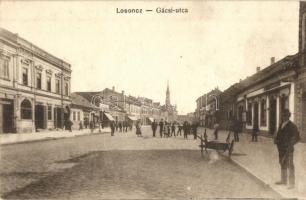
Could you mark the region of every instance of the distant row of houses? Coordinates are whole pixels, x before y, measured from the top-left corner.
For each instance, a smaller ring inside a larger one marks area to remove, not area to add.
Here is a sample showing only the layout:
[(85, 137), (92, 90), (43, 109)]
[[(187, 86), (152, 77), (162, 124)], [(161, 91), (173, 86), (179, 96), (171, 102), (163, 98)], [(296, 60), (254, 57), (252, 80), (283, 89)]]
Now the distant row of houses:
[(306, 3), (301, 1), (300, 6), (299, 37), (299, 51), (296, 55), (287, 56), (279, 61), (275, 62), (275, 58), (271, 58), (271, 64), (262, 70), (258, 67), (255, 74), (232, 85), (222, 92), (217, 88), (206, 94), (201, 95), (196, 101), (197, 105), (195, 113), (196, 118), (202, 126), (213, 127), (214, 123), (219, 123), (222, 129), (228, 128), (228, 121), (233, 117), (242, 122), (244, 131), (251, 131), (256, 125), (263, 135), (273, 136), (281, 123), (281, 115), (284, 109), (289, 109), (291, 113), (291, 120), (295, 122), (301, 132), (302, 138), (306, 141), (306, 65), (305, 61), (306, 57), (305, 53), (306, 45), (306, 27), (305, 23), (306, 15)]
[(66, 122), (70, 119), (73, 123), (73, 128), (79, 128), (80, 123), (87, 126), (90, 121), (96, 122), (103, 122), (102, 124), (106, 125), (113, 120), (117, 122), (139, 120), (144, 124), (148, 124), (154, 120), (176, 121), (177, 117), (177, 107), (170, 104), (170, 94), (169, 85), (167, 88), (165, 105), (155, 102), (151, 99), (143, 97), (136, 97), (115, 91), (115, 88), (109, 89), (107, 88), (99, 92), (79, 92), (71, 93), (71, 65), (68, 63), (54, 56), (16, 34), (0, 27), (0, 133), (21, 133), (60, 129), (64, 128)]
[[(117, 92), (113, 86), (112, 89), (106, 88), (104, 90), (97, 92), (75, 92), (71, 94), (72, 99), (71, 110), (71, 119), (75, 126), (81, 122), (86, 123), (92, 121), (97, 122), (101, 121), (104, 126), (108, 126), (110, 121), (114, 121), (118, 123), (122, 122), (133, 123), (139, 119), (143, 125), (151, 124), (154, 120), (159, 121), (162, 119), (166, 121), (177, 121), (177, 113), (176, 106), (172, 106), (166, 99), (166, 105), (161, 105), (160, 102), (153, 102), (153, 100), (145, 97), (135, 97), (130, 95), (126, 95), (125, 91)], [(86, 111), (91, 109), (91, 112)], [(167, 92), (169, 89), (168, 85)], [(169, 97), (170, 99), (170, 92), (169, 93)], [(168, 97), (168, 92), (166, 94)]]

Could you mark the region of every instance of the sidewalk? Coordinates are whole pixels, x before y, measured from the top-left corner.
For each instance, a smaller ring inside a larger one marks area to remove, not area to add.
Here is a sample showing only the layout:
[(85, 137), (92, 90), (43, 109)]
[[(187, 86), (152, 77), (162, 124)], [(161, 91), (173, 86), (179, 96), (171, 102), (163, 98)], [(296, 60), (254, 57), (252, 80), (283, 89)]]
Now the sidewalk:
[[(306, 199), (306, 143), (299, 143), (295, 145), (294, 159), (295, 169), (296, 184), (295, 189), (288, 190), (286, 186), (275, 185), (275, 182), (280, 180), (280, 167), (278, 157), (278, 151), (271, 138), (260, 136), (258, 138), (258, 142), (251, 142), (251, 135), (244, 133), (240, 135), (240, 141), (234, 143), (234, 150), (231, 158), (235, 163), (239, 165), (247, 171), (280, 194), (285, 198), (293, 198)], [(219, 136), (221, 141), (225, 139), (228, 133), (229, 132), (223, 131), (219, 131)], [(207, 129), (208, 137), (209, 139), (213, 139), (213, 130)], [(203, 133), (202, 129), (199, 133)], [(230, 138), (233, 139), (233, 136)]]
[[(28, 142), (44, 140), (56, 139), (74, 137), (78, 136), (85, 135), (100, 133), (99, 129), (95, 129), (93, 133), (92, 134), (90, 129), (76, 130), (72, 130), (74, 131), (70, 132), (67, 130), (63, 130), (59, 129), (61, 130), (37, 132), (29, 133), (18, 133), (4, 134), (0, 134), (0, 145), (4, 145), (11, 144)], [(101, 133), (110, 133), (110, 128), (103, 128), (105, 129), (101, 129)]]

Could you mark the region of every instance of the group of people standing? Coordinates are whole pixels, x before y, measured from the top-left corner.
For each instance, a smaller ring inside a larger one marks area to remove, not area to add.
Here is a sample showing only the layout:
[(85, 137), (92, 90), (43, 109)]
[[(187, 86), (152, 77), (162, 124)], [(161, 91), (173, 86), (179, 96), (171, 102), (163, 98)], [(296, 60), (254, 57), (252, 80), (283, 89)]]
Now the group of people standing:
[(154, 122), (152, 122), (151, 126), (153, 134), (153, 137), (156, 137), (156, 133), (158, 126), (159, 128), (159, 133), (161, 138), (164, 137), (170, 137), (174, 136), (175, 137), (180, 135), (181, 136), (183, 130), (184, 136), (184, 138), (187, 139), (189, 134), (193, 134), (195, 140), (197, 137), (197, 127), (198, 127), (197, 123), (191, 123), (186, 121), (182, 124), (178, 122), (169, 122), (161, 120), (158, 124), (155, 119)]
[(132, 122), (128, 123), (127, 121), (121, 121), (123, 122), (119, 121), (120, 122), (111, 121), (110, 124), (111, 132), (111, 136), (114, 136), (115, 131), (118, 132), (116, 131), (121, 132), (127, 132), (129, 129), (131, 132), (133, 125), (133, 123)]

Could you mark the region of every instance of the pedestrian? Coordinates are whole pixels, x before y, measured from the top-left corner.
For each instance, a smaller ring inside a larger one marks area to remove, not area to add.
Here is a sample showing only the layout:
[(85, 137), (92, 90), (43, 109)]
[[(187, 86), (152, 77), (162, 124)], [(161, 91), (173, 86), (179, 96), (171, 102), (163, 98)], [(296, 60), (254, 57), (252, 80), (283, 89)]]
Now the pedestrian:
[(122, 132), (122, 123), (120, 122), (118, 123), (119, 131)]
[(289, 171), (289, 184), (288, 189), (293, 189), (295, 185), (295, 172), (294, 165), (293, 161), (294, 161), (293, 157), (294, 153), (294, 146), (300, 139), (300, 135), (296, 125), (289, 119), (291, 114), (289, 110), (285, 109), (282, 114), (282, 122), (279, 128), (278, 129), (274, 142), (277, 146), (277, 147), (279, 154), (279, 161), (281, 168), (281, 180), (275, 183), (278, 184), (282, 184), (286, 185), (287, 183), (287, 171)]
[(195, 141), (197, 138), (197, 124), (194, 122), (192, 125), (192, 129)]
[(79, 123), (79, 130), (83, 130), (83, 125), (81, 120)]
[(118, 130), (118, 121), (117, 121), (115, 122), (114, 123), (116, 133)]
[(94, 122), (91, 120), (89, 124), (90, 130), (91, 128), (91, 133), (93, 133), (94, 129)]
[(136, 134), (138, 137), (142, 137), (141, 129), (141, 125), (140, 121), (137, 121), (136, 124)]
[(215, 140), (218, 140), (218, 134), (219, 128), (219, 124), (216, 122), (214, 125), (214, 132)]
[(128, 132), (128, 127), (129, 125), (127, 121), (125, 121), (125, 126), (126, 124), (125, 128), (125, 132)]
[(110, 124), (111, 132), (111, 136), (114, 136), (115, 128), (115, 122), (113, 121), (112, 120)]
[(87, 116), (85, 119), (84, 117), (84, 123), (85, 129), (87, 129), (89, 124)]
[(163, 119), (159, 122), (159, 126), (160, 130), (159, 128), (160, 134), (161, 139), (162, 138), (164, 126)]
[(178, 127), (177, 136), (179, 134), (181, 137), (181, 132), (183, 128), (183, 126), (180, 122), (178, 125)]
[(230, 132), (231, 130), (234, 134), (234, 138), (235, 142), (239, 142), (239, 134), (238, 136), (240, 129), (240, 124), (238, 120), (234, 117), (231, 118), (230, 127)]
[(153, 136), (154, 138), (156, 134), (157, 124), (157, 123), (155, 119), (154, 120), (151, 125), (151, 127), (153, 132)]
[(122, 128), (124, 133), (125, 131), (126, 127), (125, 129), (126, 125), (124, 120), (122, 123)]
[(173, 134), (176, 138), (175, 128), (176, 130), (175, 123), (173, 121), (171, 128), (171, 137)]
[(252, 134), (252, 142), (257, 142), (258, 140), (258, 131), (259, 133), (258, 123), (255, 123), (253, 127)]
[(189, 122), (185, 121), (183, 125), (184, 139), (188, 139), (188, 124), (187, 123)]
[(171, 135), (171, 123), (169, 123), (171, 122), (167, 123), (167, 137), (170, 137)]

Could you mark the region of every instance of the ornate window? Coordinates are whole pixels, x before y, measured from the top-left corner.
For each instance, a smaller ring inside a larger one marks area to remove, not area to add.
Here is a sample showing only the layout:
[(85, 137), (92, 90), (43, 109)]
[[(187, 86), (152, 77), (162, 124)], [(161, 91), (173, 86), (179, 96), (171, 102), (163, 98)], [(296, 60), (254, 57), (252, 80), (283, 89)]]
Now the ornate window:
[(47, 76), (47, 91), (51, 92), (51, 76)]
[(266, 126), (266, 120), (267, 122), (266, 118), (267, 114), (266, 103), (266, 99), (262, 99), (261, 102), (261, 111), (260, 115), (261, 119), (260, 117), (260, 122), (261, 126)]
[(22, 82), (24, 85), (28, 85), (28, 68), (24, 67), (22, 69)]
[(60, 94), (60, 80), (58, 79), (56, 79), (56, 93)]
[(67, 82), (65, 84), (65, 95), (68, 96), (69, 94), (69, 86)]
[(24, 119), (32, 119), (32, 109), (31, 102), (29, 100), (25, 99), (24, 99), (21, 104), (21, 118)]
[(41, 72), (37, 72), (36, 75), (36, 87), (37, 89), (41, 89), (41, 84), (42, 86), (41, 82), (42, 80), (42, 76)]
[(8, 58), (4, 56), (0, 56), (0, 78), (9, 79), (9, 60)]

